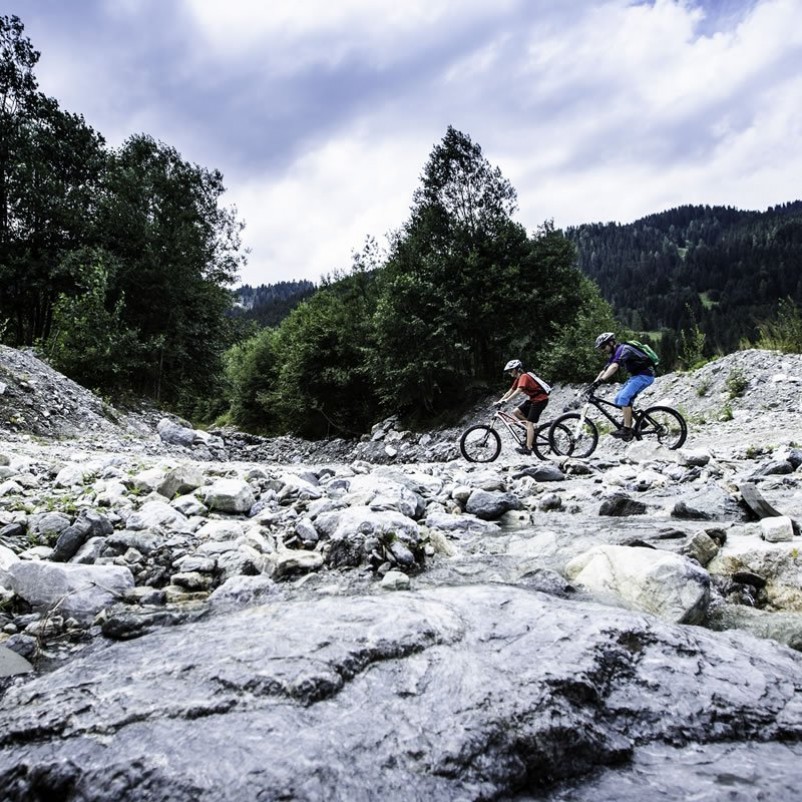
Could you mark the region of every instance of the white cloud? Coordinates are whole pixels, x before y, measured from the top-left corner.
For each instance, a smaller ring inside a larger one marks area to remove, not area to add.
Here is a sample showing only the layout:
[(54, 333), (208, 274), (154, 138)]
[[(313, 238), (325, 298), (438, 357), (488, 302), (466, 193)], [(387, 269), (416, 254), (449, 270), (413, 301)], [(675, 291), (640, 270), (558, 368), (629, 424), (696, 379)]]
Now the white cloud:
[(294, 162), (280, 178), (267, 181), (256, 179), (239, 184), (230, 195), (247, 225), (244, 240), (258, 258), (242, 273), (244, 283), (256, 284), (301, 278), (317, 281), (326, 273), (350, 268), (352, 252), (360, 250), (367, 236), (372, 236), (379, 240), (406, 220), (422, 162), (417, 144), (400, 139), (377, 141), (362, 132), (352, 136), (333, 139)]
[(310, 63), (321, 64), (337, 63), (351, 53), (369, 55), (372, 62), (382, 64), (409, 51), (410, 43), (417, 50), (431, 29), (456, 27), (485, 18), (499, 18), (523, 0), (496, 0), (491, 5), (483, 0), (338, 0), (272, 0), (268, 3), (257, 0), (240, 0), (228, 3), (223, 11), (218, 0), (184, 0), (187, 12), (193, 19), (205, 42), (218, 56), (235, 57), (245, 54), (250, 58), (257, 54), (274, 69), (292, 71)]
[(255, 0), (188, 0), (170, 5), (158, 37), (149, 36), (148, 17), (159, 5), (153, 0), (104, 0), (109, 15), (85, 15), (82, 59), (75, 59), (75, 40), (54, 24), (40, 42), (42, 87), (71, 111), (79, 111), (114, 144), (141, 130), (175, 146), (188, 159), (223, 171), (232, 201), (248, 223), (244, 239), (253, 251), (242, 279), (253, 284), (303, 276), (315, 280), (335, 268), (346, 268), (368, 234), (379, 237), (404, 223), (424, 162), (449, 123), (471, 136), (519, 191), (519, 220), (531, 229), (549, 217), (562, 226), (602, 220), (629, 221), (667, 207), (688, 203), (723, 203), (751, 209), (799, 198), (802, 68), (802, 4), (797, 0), (748, 0), (727, 2), (600, 0), (409, 0), (322, 0), (259, 2)]

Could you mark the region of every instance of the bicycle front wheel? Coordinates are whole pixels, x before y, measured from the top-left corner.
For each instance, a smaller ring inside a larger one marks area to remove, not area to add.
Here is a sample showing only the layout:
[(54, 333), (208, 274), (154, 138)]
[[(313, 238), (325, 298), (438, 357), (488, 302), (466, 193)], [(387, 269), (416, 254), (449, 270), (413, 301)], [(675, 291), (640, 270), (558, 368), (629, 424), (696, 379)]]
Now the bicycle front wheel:
[(586, 417), (584, 421), (579, 413), (567, 413), (554, 420), (549, 428), (549, 441), (553, 454), (578, 458), (585, 458), (591, 455), (597, 447), (599, 435), (596, 425)]
[(680, 448), (684, 443), (687, 437), (687, 425), (681, 414), (672, 408), (660, 406), (652, 406), (642, 412), (635, 426), (635, 435), (640, 439), (655, 439), (662, 445), (671, 450)]
[(463, 457), (470, 462), (492, 462), (498, 457), (501, 450), (501, 440), (498, 432), (488, 425), (480, 424), (468, 428), (461, 436), (459, 445)]
[[(549, 435), (551, 427), (551, 423), (544, 423), (536, 428), (533, 446), (533, 449), (537, 457), (541, 460), (546, 460), (553, 453), (551, 445)], [(570, 430), (565, 426), (565, 431), (561, 434), (565, 438), (570, 437)]]

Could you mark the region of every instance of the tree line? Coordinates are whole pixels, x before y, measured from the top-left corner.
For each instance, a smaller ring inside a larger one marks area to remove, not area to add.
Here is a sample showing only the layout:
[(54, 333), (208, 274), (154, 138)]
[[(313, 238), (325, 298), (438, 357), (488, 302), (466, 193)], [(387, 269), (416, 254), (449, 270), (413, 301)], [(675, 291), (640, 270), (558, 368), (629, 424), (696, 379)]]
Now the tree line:
[(513, 354), (556, 374), (577, 374), (596, 329), (614, 325), (608, 306), (575, 266), (573, 246), (548, 223), (531, 236), (511, 218), (516, 206), (516, 191), (468, 136), (451, 128), (432, 152), (412, 201), (410, 218), (393, 234), (386, 255), (369, 240), (348, 270), (327, 276), (313, 292), (306, 285), (272, 293), (277, 316), (271, 321), (235, 314), (231, 287), (244, 260), (239, 237), (242, 224), (221, 202), (224, 191), (221, 173), (188, 163), (175, 149), (144, 134), (134, 134), (119, 148), (108, 148), (101, 134), (38, 90), (34, 69), (39, 58), (16, 16), (0, 16), (0, 135), (0, 318), (4, 342), (35, 347), (59, 369), (84, 385), (119, 398), (120, 393), (143, 394), (198, 420), (223, 419), (252, 430), (273, 433), (292, 431), (312, 435), (361, 433), (382, 414), (404, 414), (411, 420), (431, 420), (468, 402), (478, 390), (502, 383), (501, 367)]
[(253, 287), (247, 284), (239, 286), (235, 291), (235, 299), (232, 315), (245, 321), (251, 321), (260, 327), (276, 326), (303, 300), (310, 297), (318, 289), (313, 282), (305, 280), (282, 281), (272, 284)]
[(423, 424), (462, 409), (479, 395), (503, 386), (502, 367), (509, 358), (518, 357), (545, 375), (569, 380), (586, 378), (597, 370), (591, 342), (599, 330), (616, 327), (609, 307), (594, 284), (577, 269), (573, 245), (548, 222), (532, 235), (512, 219), (517, 204), (516, 190), (467, 135), (449, 127), (442, 141), (433, 147), (412, 200), (409, 217), (392, 237), (386, 256), (371, 239), (355, 256), (349, 272), (331, 277), (309, 298), (301, 303), (275, 328), (266, 328), (232, 348), (227, 361), (231, 400), (230, 421), (243, 428), (271, 433), (289, 430), (309, 436), (360, 434), (382, 415), (401, 414), (412, 424)]
[(210, 378), (220, 373), (223, 351), (231, 345), (230, 290), (243, 259), (238, 238), (242, 227), (234, 212), (219, 203), (224, 191), (221, 173), (188, 163), (175, 149), (144, 134), (133, 135), (119, 148), (108, 148), (102, 135), (92, 129), (80, 114), (69, 113), (39, 91), (34, 70), (40, 56), (24, 33), (24, 26), (17, 16), (0, 16), (0, 319), (3, 341), (15, 346), (36, 346), (63, 372), (90, 388), (106, 391), (125, 390), (179, 406), (190, 406), (209, 391)]

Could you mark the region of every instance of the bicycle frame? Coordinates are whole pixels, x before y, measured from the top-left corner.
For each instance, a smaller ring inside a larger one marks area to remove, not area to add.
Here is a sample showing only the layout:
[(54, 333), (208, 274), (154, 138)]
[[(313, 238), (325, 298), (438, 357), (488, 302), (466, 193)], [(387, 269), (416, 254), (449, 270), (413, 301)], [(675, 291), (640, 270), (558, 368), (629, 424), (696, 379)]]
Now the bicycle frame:
[(526, 428), (525, 423), (508, 412), (501, 410), (496, 410), (493, 415), (489, 424), (492, 429), (496, 428), (496, 423), (501, 422), (513, 438), (521, 445), (525, 444), (526, 432)]
[[(615, 403), (599, 397), (591, 393), (582, 404), (582, 408), (580, 412), (580, 419), (579, 423), (580, 427), (583, 425), (588, 413), (590, 407), (594, 407), (599, 412), (617, 429), (621, 429), (623, 425), (622, 421), (609, 412), (605, 407), (609, 407), (617, 411), (622, 408)], [(640, 413), (633, 411), (633, 423), (637, 421)]]

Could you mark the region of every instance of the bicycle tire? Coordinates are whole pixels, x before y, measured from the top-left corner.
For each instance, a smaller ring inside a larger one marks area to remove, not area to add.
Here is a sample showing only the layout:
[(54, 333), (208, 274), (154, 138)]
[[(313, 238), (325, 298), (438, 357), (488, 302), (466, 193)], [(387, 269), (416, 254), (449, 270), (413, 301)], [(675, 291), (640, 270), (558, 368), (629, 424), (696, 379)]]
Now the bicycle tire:
[[(541, 460), (547, 460), (553, 452), (550, 442), (549, 434), (552, 423), (544, 423), (536, 428), (533, 446), (533, 449), (537, 457)], [(570, 436), (570, 430), (566, 429), (564, 436)]]
[(492, 462), (499, 456), (501, 449), (501, 439), (497, 431), (485, 424), (481, 424), (470, 427), (461, 434), (459, 444), (461, 453), (465, 459), (471, 462)]
[(578, 458), (586, 458), (594, 452), (598, 444), (599, 434), (596, 426), (590, 419), (585, 418), (580, 432), (578, 428), (581, 417), (580, 413), (566, 413), (553, 421), (549, 430), (549, 442), (553, 453), (560, 456), (568, 456)]
[(638, 439), (649, 439), (656, 438), (660, 444), (671, 450), (679, 449), (685, 442), (687, 437), (687, 425), (682, 415), (672, 408), (663, 406), (653, 406), (644, 410), (640, 415), (635, 426), (635, 434)]

